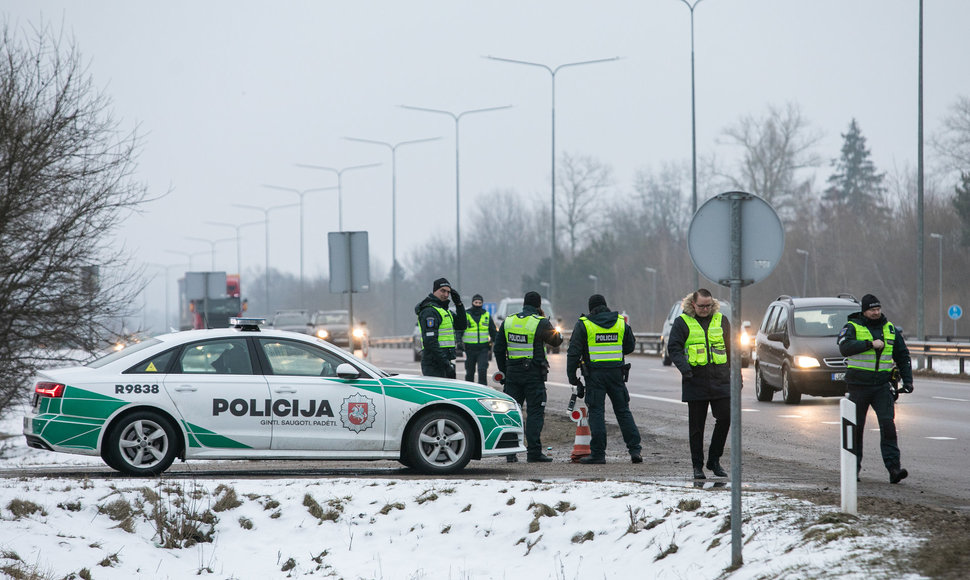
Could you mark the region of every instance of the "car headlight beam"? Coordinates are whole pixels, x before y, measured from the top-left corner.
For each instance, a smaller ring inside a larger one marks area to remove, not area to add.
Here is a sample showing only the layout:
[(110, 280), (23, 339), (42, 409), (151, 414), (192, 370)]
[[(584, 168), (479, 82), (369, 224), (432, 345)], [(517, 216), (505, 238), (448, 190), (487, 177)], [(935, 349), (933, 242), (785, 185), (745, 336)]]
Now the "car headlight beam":
[(794, 365), (799, 368), (817, 368), (821, 366), (817, 358), (809, 356), (799, 355), (794, 357)]
[(500, 414), (507, 413), (515, 409), (516, 405), (515, 401), (498, 398), (484, 398), (478, 400), (481, 405), (493, 413)]

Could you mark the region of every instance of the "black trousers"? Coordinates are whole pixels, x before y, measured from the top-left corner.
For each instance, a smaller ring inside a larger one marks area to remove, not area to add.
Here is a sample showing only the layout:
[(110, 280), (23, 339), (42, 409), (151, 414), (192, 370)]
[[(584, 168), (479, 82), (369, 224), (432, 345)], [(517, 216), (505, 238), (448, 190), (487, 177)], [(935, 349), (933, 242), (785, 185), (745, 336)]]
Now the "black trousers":
[(453, 364), (451, 365), (435, 364), (422, 357), (421, 366), (423, 375), (428, 376), (454, 379), (456, 376)]
[(504, 391), (515, 399), (523, 409), (525, 416), (525, 439), (528, 455), (534, 457), (542, 453), (541, 432), (543, 428), (547, 394), (544, 380), (532, 373), (523, 374), (507, 372)]
[(489, 357), (489, 349), (487, 346), (483, 347), (471, 347), (466, 344), (465, 351), (466, 355), (465, 366), (465, 381), (474, 382), (475, 372), (478, 371), (478, 382), (483, 385), (487, 385), (487, 377)]
[(623, 372), (621, 368), (610, 368), (598, 369), (594, 368), (590, 370), (586, 388), (585, 401), (589, 414), (589, 423), (591, 439), (590, 443), (591, 457), (604, 459), (607, 442), (605, 419), (605, 400), (609, 397), (625, 443), (631, 455), (641, 455), (641, 436), (629, 407), (629, 394), (623, 379)]
[(719, 460), (723, 453), (731, 422), (730, 411), (730, 397), (711, 400), (688, 401), (689, 419), (689, 443), (693, 468), (699, 468), (704, 466), (704, 454), (703, 450), (705, 425), (709, 406), (715, 419), (715, 423), (708, 453), (708, 461)]
[(866, 386), (848, 385), (848, 397), (856, 406), (856, 415), (855, 446), (858, 451), (857, 458), (857, 466), (860, 470), (863, 453), (863, 437), (867, 413), (870, 405), (875, 412), (880, 430), (880, 448), (885, 467), (890, 470), (900, 468), (900, 452), (897, 440), (897, 434), (894, 422), (894, 401), (889, 382), (880, 385)]

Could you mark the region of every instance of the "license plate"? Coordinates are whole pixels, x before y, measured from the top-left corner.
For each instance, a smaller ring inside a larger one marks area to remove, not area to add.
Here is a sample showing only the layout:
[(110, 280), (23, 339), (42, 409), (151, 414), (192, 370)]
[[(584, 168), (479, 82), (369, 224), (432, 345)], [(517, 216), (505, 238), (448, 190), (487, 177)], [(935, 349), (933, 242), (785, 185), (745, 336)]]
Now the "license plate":
[(833, 381), (844, 381), (845, 379), (845, 372), (838, 372), (836, 373), (832, 373), (831, 377)]

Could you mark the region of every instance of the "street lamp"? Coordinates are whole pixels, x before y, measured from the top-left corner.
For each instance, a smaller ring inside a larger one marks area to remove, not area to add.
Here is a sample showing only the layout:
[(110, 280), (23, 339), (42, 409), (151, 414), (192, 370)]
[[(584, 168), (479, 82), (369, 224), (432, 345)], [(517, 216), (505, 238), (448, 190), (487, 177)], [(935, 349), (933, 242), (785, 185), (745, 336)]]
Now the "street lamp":
[(588, 278), (593, 281), (594, 285), (594, 294), (599, 294), (598, 287), (598, 277), (595, 275), (589, 274)]
[(650, 320), (651, 326), (654, 322), (657, 281), (657, 269), (652, 267), (646, 267), (645, 270), (649, 273), (653, 274), (652, 279), (652, 288), (650, 306)]
[(237, 266), (237, 274), (241, 276), (242, 272), (241, 263), (241, 236), (240, 231), (242, 227), (262, 224), (264, 222), (257, 221), (240, 224), (225, 222), (207, 221), (204, 223), (211, 225), (224, 226), (234, 228), (236, 232), (235, 240), (236, 242)]
[(337, 168), (305, 164), (295, 164), (299, 167), (318, 169), (332, 172), (336, 174), (338, 181), (337, 189), (338, 191), (338, 227), (339, 231), (343, 232), (342, 217), (342, 176), (344, 172), (354, 170), (375, 167), (381, 165), (381, 163), (371, 163)]
[(189, 266), (189, 271), (194, 271), (194, 256), (202, 255), (209, 252), (202, 251), (194, 252), (188, 252), (166, 249), (165, 251), (170, 253), (177, 254), (183, 256), (187, 259)]
[[(694, 68), (695, 64), (694, 47), (694, 8), (703, 0), (694, 0), (693, 4), (685, 0), (680, 0), (690, 9), (691, 52), (691, 112), (692, 134), (692, 215), (697, 213), (697, 186), (696, 151), (696, 118), (695, 95), (695, 77)], [(698, 271), (694, 267), (694, 282), (693, 287), (697, 288), (699, 284)]]
[(452, 111), (405, 105), (401, 105), (402, 108), (432, 113), (448, 115), (454, 120), (455, 132), (455, 175), (456, 179), (455, 184), (456, 208), (456, 276), (457, 288), (461, 289), (461, 260), (460, 227), (460, 190), (459, 167), (459, 121), (466, 115), (493, 111), (510, 108), (513, 105), (508, 105), (468, 110), (463, 111), (456, 113)]
[(299, 230), (300, 244), (300, 307), (306, 309), (304, 285), (304, 196), (309, 193), (329, 191), (339, 188), (334, 186), (301, 190), (293, 188), (264, 184), (263, 187), (294, 193), (298, 195), (300, 199), (299, 203), (300, 211), (300, 226)]
[(550, 301), (554, 300), (554, 291), (556, 287), (556, 199), (556, 173), (555, 116), (556, 75), (562, 68), (608, 62), (619, 60), (620, 57), (616, 57), (564, 63), (554, 67), (541, 63), (521, 60), (497, 57), (489, 55), (485, 58), (497, 61), (539, 67), (549, 72), (551, 79), (551, 224), (550, 289)]
[(235, 238), (224, 238), (216, 240), (213, 240), (205, 238), (188, 236), (184, 239), (201, 242), (210, 244), (210, 271), (215, 271), (215, 245), (218, 243), (226, 242), (235, 240)]
[(809, 252), (805, 250), (796, 248), (796, 253), (800, 254), (805, 256), (804, 264), (803, 283), (803, 288), (802, 297), (807, 296), (808, 265)]
[(943, 293), (943, 235), (936, 233), (930, 233), (930, 238), (938, 239), (939, 243), (939, 305), (940, 309), (939, 324), (939, 335), (943, 336), (943, 318), (944, 314)]
[(393, 143), (383, 141), (351, 137), (345, 137), (347, 140), (384, 146), (390, 149), (392, 161), (392, 241), (392, 323), (395, 335), (397, 332), (397, 289), (398, 267), (396, 257), (396, 151), (398, 147), (407, 145), (439, 140), (441, 137), (427, 138), (409, 140)]
[(274, 210), (295, 207), (300, 204), (288, 204), (265, 207), (243, 204), (233, 204), (234, 206), (246, 209), (250, 209), (264, 212), (265, 250), (265, 265), (264, 269), (265, 283), (265, 301), (266, 315), (269, 316), (272, 311), (270, 307), (270, 297), (269, 250), (269, 213)]

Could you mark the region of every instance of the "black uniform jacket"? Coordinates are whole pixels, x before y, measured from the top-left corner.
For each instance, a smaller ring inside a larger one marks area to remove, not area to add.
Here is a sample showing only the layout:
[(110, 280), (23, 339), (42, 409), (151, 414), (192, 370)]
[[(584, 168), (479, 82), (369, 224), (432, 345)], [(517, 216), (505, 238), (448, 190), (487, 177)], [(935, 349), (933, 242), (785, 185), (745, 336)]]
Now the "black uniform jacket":
[[(682, 374), (682, 402), (722, 399), (730, 397), (731, 326), (728, 317), (722, 315), (721, 320), (728, 363), (721, 365), (710, 363), (706, 365), (693, 367), (689, 364), (685, 346), (689, 333), (688, 324), (679, 316), (672, 325), (668, 342), (668, 352), (673, 363)], [(697, 317), (691, 299), (692, 295), (687, 295), (682, 302), (683, 312), (697, 320), (706, 333), (715, 312), (719, 311), (719, 302), (715, 299), (715, 306), (712, 310), (711, 316), (704, 318)]]
[[(527, 359), (517, 359), (513, 361), (507, 360), (508, 346), (504, 330), (499, 330), (496, 335), (493, 351), (498, 369), (502, 373), (506, 374), (510, 371), (517, 373), (528, 373), (543, 377), (547, 372), (548, 364), (545, 353), (545, 344), (556, 347), (562, 344), (563, 340), (562, 335), (555, 330), (549, 319), (543, 318), (539, 323), (536, 330), (532, 362)], [(531, 306), (524, 306), (519, 316), (529, 316), (539, 314), (538, 309)]]
[[(480, 322), (482, 315), (486, 313), (486, 310), (482, 307), (471, 306), (473, 307), (467, 310), (467, 314), (473, 318), (476, 322)], [(472, 351), (490, 347), (489, 343), (464, 343), (465, 351)], [(488, 328), (489, 342), (494, 343), (495, 338), (497, 331), (494, 323), (494, 319), (490, 315)]]
[[(433, 306), (448, 310), (449, 301), (438, 300), (433, 294), (429, 295), (416, 305), (414, 310), (418, 318), (423, 344), (422, 357), (432, 364), (442, 366), (447, 366), (449, 362), (455, 358), (455, 348), (441, 348), (438, 343), (438, 334), (442, 320), (441, 316)], [(456, 311), (453, 315), (453, 323), (456, 335), (456, 341), (459, 332), (465, 329), (467, 323), (464, 306), (456, 306)]]
[[(571, 335), (566, 359), (566, 372), (570, 382), (574, 384), (581, 359), (589, 368), (610, 368), (623, 366), (624, 361), (608, 361), (596, 363), (591, 367), (589, 358), (587, 329), (583, 321), (578, 320)], [(592, 322), (601, 327), (610, 328), (615, 325), (619, 316), (618, 312), (611, 311), (605, 306), (597, 306), (586, 317)], [(636, 340), (630, 326), (626, 323), (623, 337), (622, 351), (624, 355), (632, 353), (635, 348)]]
[[(900, 378), (904, 384), (912, 384), (913, 380), (910, 355), (901, 331), (896, 326), (893, 350), (893, 359), (900, 372)], [(841, 355), (848, 357), (869, 350), (872, 346), (870, 340), (857, 340), (855, 327), (848, 322), (842, 329), (838, 338), (838, 343)], [(873, 372), (850, 368), (846, 370), (846, 381), (848, 385), (869, 386), (885, 384), (889, 382), (891, 376), (892, 368)], [(883, 329), (888, 319), (882, 314), (878, 320), (871, 320), (865, 317), (861, 311), (850, 315), (847, 319), (867, 328), (874, 339), (884, 340)]]

